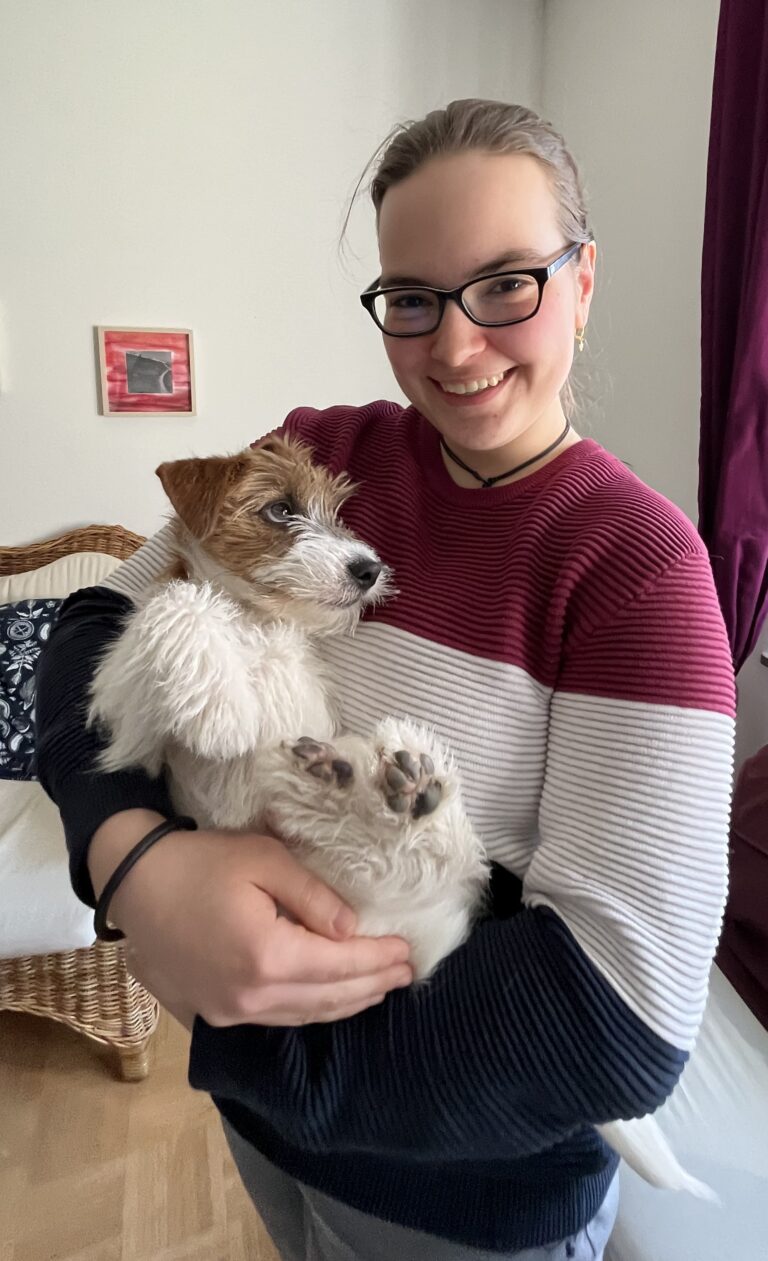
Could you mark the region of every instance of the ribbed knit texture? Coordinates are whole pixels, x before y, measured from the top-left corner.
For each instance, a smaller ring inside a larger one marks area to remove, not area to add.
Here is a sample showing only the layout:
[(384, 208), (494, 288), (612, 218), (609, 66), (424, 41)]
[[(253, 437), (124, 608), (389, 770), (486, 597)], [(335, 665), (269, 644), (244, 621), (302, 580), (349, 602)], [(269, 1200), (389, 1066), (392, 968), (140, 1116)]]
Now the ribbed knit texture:
[[(413, 410), (379, 402), (363, 409), (298, 410), (286, 423), (333, 472), (347, 470), (360, 489), (344, 508), (345, 520), (393, 566), (400, 595), (365, 619), (354, 636), (323, 645), (347, 729), (364, 732), (388, 712), (431, 723), (456, 751), (468, 810), (495, 863), (493, 912), (426, 986), (395, 992), (381, 1005), (344, 1022), (301, 1029), (215, 1028), (196, 1020), (190, 1067), (191, 1084), (209, 1091), (237, 1130), (286, 1171), (361, 1210), (475, 1246), (508, 1251), (543, 1245), (576, 1232), (595, 1214), (616, 1164), (590, 1124), (651, 1111), (670, 1093), (695, 1040), (724, 902), (734, 703), (729, 651), (703, 547), (684, 516), (593, 441), (582, 441), (524, 480), (487, 490), (456, 487), (442, 463), (437, 433)], [(90, 803), (80, 800), (91, 749), (76, 716), (96, 656), (137, 592), (168, 561), (167, 535), (163, 532), (96, 591), (74, 598), (51, 639), (38, 712), (44, 783), (64, 811), (77, 889), (85, 889), (84, 854), (100, 808), (155, 804), (163, 785), (137, 777), (96, 777)]]

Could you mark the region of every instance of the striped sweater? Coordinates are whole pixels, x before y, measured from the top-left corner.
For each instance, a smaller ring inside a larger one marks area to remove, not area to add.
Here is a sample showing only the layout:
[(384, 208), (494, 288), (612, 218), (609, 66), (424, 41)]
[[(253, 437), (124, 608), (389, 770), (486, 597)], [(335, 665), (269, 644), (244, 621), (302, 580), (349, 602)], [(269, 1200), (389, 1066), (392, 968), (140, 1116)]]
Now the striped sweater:
[[(661, 1104), (677, 1080), (697, 1035), (724, 904), (735, 695), (729, 650), (704, 549), (688, 519), (592, 440), (584, 440), (521, 481), (490, 489), (460, 489), (445, 470), (436, 431), (413, 409), (379, 402), (363, 408), (298, 409), (283, 428), (311, 444), (318, 460), (359, 484), (342, 515), (395, 571), (399, 596), (366, 617), (354, 636), (322, 645), (348, 729), (363, 733), (389, 712), (432, 724), (458, 755), (467, 809), (495, 864), (492, 912), (425, 988), (396, 991), (382, 1004), (346, 1021), (300, 1029), (214, 1028), (195, 1020), (189, 1081), (212, 1094), (223, 1114), (272, 1161), (301, 1180), (368, 1213), (474, 1246), (503, 1251), (537, 1247), (576, 1232), (594, 1215), (616, 1167), (591, 1124), (643, 1114)], [(96, 656), (141, 587), (166, 561), (163, 531), (101, 587), (70, 598), (44, 659), (38, 706), (40, 778), (63, 812), (76, 891), (93, 901), (84, 861), (89, 836), (107, 814), (136, 805), (168, 810), (164, 784), (137, 773), (89, 774), (96, 739), (76, 719)]]

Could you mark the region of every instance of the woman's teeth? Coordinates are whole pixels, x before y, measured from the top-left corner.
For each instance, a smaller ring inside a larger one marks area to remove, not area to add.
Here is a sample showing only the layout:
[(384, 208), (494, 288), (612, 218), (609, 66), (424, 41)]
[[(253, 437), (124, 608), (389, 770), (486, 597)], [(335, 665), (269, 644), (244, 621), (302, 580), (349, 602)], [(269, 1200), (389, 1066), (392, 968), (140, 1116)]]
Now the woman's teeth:
[(473, 394), (479, 391), (496, 386), (503, 380), (508, 373), (504, 372), (497, 375), (486, 378), (480, 378), (474, 381), (469, 382), (452, 384), (446, 383), (441, 383), (441, 387), (445, 392), (462, 395), (467, 394)]

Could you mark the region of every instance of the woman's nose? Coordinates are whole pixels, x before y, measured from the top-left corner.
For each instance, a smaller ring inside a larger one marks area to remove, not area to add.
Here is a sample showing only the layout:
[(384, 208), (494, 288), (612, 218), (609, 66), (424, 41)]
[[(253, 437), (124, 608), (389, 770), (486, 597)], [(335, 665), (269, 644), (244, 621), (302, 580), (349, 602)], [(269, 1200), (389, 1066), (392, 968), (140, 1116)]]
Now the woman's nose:
[(438, 361), (450, 366), (459, 366), (479, 353), (485, 347), (486, 339), (485, 330), (471, 321), (456, 302), (448, 301), (446, 305), (440, 325), (433, 335), (430, 351), (432, 357)]

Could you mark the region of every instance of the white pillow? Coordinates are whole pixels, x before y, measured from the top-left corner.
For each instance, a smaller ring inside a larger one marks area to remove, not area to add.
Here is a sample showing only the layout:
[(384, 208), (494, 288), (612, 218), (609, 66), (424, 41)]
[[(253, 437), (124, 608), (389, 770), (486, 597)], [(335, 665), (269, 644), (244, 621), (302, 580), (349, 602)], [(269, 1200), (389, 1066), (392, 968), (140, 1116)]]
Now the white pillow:
[(74, 591), (99, 584), (122, 563), (119, 559), (107, 554), (95, 552), (77, 552), (62, 557), (39, 568), (21, 573), (0, 577), (0, 604), (14, 603), (21, 600), (39, 598), (64, 598)]
[(76, 897), (69, 882), (67, 852), (63, 829), (57, 808), (37, 782), (0, 780), (0, 959), (73, 950), (88, 946), (94, 941), (92, 914)]

